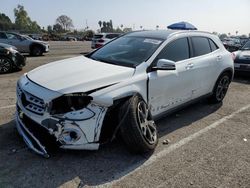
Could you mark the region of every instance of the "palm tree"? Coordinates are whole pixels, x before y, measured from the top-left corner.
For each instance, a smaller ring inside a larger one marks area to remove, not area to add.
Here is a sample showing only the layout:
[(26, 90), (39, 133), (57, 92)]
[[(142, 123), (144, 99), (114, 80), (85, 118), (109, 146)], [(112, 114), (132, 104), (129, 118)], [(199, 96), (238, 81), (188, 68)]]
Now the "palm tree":
[(238, 33), (238, 31), (236, 31), (236, 36)]
[(159, 25), (156, 25), (156, 30), (160, 29), (159, 28)]
[(99, 21), (98, 23), (101, 29), (102, 23), (102, 21)]
[(120, 25), (121, 29), (123, 28), (123, 24)]
[(140, 26), (141, 31), (143, 27), (144, 26)]

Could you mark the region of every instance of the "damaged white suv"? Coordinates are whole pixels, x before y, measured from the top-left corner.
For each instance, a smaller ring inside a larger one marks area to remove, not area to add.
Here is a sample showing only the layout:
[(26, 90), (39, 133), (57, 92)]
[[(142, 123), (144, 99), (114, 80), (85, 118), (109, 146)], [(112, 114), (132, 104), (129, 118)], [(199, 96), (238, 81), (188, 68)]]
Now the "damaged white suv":
[(129, 149), (137, 153), (146, 152), (155, 148), (158, 141), (157, 129), (154, 120), (166, 113), (202, 97), (209, 97), (212, 102), (221, 102), (225, 96), (234, 73), (232, 56), (224, 47), (217, 36), (208, 33), (195, 31), (180, 31), (167, 30), (163, 31), (146, 31), (134, 32), (121, 36), (103, 47), (85, 56), (81, 56), (51, 63), (37, 68), (22, 76), (17, 84), (17, 102), (16, 125), (19, 132), (28, 146), (38, 154), (48, 157), (48, 140), (63, 149), (76, 149), (97, 150), (101, 144), (113, 138), (118, 131)]

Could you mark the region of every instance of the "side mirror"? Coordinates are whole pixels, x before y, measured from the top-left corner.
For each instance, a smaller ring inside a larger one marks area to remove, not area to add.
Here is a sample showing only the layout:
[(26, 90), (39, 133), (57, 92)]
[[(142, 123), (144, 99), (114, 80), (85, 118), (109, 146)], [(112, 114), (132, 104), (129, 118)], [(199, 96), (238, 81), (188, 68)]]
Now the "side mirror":
[(175, 62), (170, 60), (164, 59), (159, 59), (157, 62), (156, 67), (153, 67), (153, 70), (176, 70)]

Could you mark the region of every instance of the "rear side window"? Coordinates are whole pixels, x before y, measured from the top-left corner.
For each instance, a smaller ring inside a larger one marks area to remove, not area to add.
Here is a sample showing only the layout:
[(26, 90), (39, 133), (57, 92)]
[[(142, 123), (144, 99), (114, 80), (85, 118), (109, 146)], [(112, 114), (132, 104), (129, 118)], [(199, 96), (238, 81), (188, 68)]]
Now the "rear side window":
[(214, 40), (213, 42), (210, 38), (209, 40), (210, 46), (211, 47), (211, 51), (214, 51), (218, 49), (218, 47), (214, 42)]
[(207, 54), (211, 52), (210, 45), (208, 39), (205, 37), (191, 37), (192, 43), (193, 45), (193, 49), (194, 57), (203, 55)]
[(92, 38), (99, 39), (103, 37), (103, 35), (102, 35), (94, 35), (94, 37)]
[(4, 33), (0, 33), (0, 39), (7, 39), (7, 37)]
[(115, 38), (119, 36), (119, 34), (108, 34), (107, 33), (106, 38), (111, 39)]
[(169, 43), (160, 53), (158, 57), (158, 59), (166, 59), (171, 60), (176, 62), (179, 61), (187, 59), (190, 57), (189, 54), (189, 48), (188, 39), (186, 38), (181, 38)]

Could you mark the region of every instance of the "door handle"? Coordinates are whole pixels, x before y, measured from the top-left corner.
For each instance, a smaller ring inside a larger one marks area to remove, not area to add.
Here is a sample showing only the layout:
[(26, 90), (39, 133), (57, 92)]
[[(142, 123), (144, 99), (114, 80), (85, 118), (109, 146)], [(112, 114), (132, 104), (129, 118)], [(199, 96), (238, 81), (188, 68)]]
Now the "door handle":
[(192, 63), (188, 63), (186, 67), (187, 70), (193, 68), (194, 66), (194, 64)]

